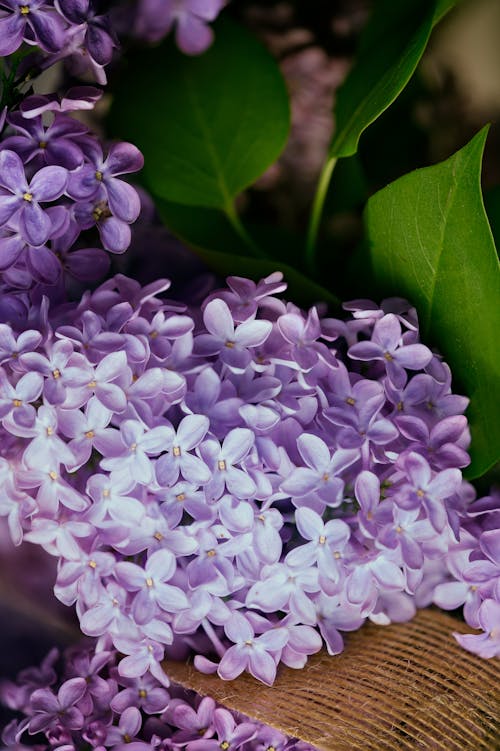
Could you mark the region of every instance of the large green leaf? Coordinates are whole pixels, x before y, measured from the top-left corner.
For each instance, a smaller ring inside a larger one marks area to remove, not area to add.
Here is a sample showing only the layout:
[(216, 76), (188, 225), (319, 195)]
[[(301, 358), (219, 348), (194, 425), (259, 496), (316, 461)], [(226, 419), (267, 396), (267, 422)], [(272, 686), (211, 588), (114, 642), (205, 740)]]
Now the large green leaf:
[(481, 163), (487, 129), (484, 129), (465, 147), (443, 163), (413, 172), (399, 179), (373, 196), (368, 203), (365, 215), (375, 275), (384, 293), (405, 295), (416, 305), (420, 318), (422, 339), (437, 345), (452, 369), (455, 387), (463, 390), (470, 399), (468, 414), (472, 435), (471, 455), (472, 463), (467, 473), (469, 477), (478, 477), (500, 457), (500, 361), (498, 350), (500, 327), (500, 271), (495, 247), (485, 211), (480, 186)]
[(336, 95), (335, 114), (336, 127), (330, 148), (330, 157), (335, 158), (349, 156), (356, 152), (361, 133), (389, 107), (409, 81), (426, 47), (433, 25), (455, 4), (456, 0), (405, 0), (399, 3), (392, 0), (378, 0), (372, 17), (363, 34), (355, 64)]
[(171, 40), (154, 49), (139, 51), (127, 57), (128, 69), (117, 83), (110, 118), (111, 131), (116, 135), (131, 140), (143, 151), (145, 158), (144, 181), (152, 193), (162, 198), (184, 204), (225, 209), (231, 206), (235, 196), (259, 177), (278, 156), (286, 143), (289, 127), (289, 109), (287, 91), (277, 64), (260, 43), (245, 29), (226, 19), (216, 25), (215, 44), (200, 57), (189, 57), (178, 51)]

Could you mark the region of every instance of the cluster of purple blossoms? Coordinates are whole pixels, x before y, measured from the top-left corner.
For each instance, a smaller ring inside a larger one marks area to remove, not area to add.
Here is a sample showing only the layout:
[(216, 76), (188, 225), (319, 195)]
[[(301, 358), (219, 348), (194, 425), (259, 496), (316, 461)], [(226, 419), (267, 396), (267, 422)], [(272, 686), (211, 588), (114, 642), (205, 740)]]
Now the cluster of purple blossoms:
[(171, 685), (168, 690), (152, 676), (128, 679), (121, 676), (116, 668), (117, 656), (115, 652), (101, 651), (89, 647), (67, 650), (64, 655), (61, 679), (56, 674), (55, 665), (59, 657), (57, 650), (52, 650), (40, 666), (22, 671), (15, 682), (4, 682), (0, 687), (0, 699), (11, 709), (22, 715), (22, 719), (12, 721), (4, 730), (2, 739), (6, 747), (20, 750), (28, 747), (24, 743), (33, 735), (38, 751), (53, 749), (71, 751), (81, 748), (120, 751), (221, 751), (267, 751), (270, 747), (277, 751), (313, 751), (312, 747), (301, 741), (286, 736), (276, 730), (219, 706), (209, 697), (202, 698), (177, 686)]
[(7, 127), (0, 145), (0, 272), (3, 292), (28, 290), (35, 286), (62, 284), (68, 275), (82, 281), (92, 281), (103, 277), (109, 267), (109, 255), (100, 247), (90, 247), (84, 239), (86, 230), (97, 228), (103, 248), (112, 253), (122, 253), (129, 247), (131, 235), (130, 224), (136, 220), (140, 211), (140, 200), (136, 190), (119, 176), (141, 170), (143, 163), (142, 154), (130, 143), (112, 144), (105, 156), (97, 139), (89, 133), (85, 125), (68, 113), (91, 108), (101, 95), (100, 91), (92, 87), (75, 87), (62, 98), (55, 96), (30, 96), (23, 101), (19, 109), (7, 115)]
[[(1, 514), (7, 517), (14, 543), (31, 540), (59, 559), (55, 596), (76, 608), (83, 633), (98, 639), (99, 649), (116, 649), (123, 656), (117, 668), (123, 678), (138, 679), (149, 673), (166, 682), (161, 663), (166, 654), (183, 658), (191, 649), (198, 668), (230, 680), (245, 670), (271, 685), (279, 662), (299, 669), (324, 643), (332, 655), (343, 650), (342, 632), (357, 629), (368, 618), (378, 623), (409, 620), (416, 608), (444, 595), (435, 587), (448, 582), (456, 566), (475, 588), (472, 609), (487, 635), (463, 643), (485, 655), (498, 651), (498, 629), (489, 625), (498, 612), (498, 512), (483, 499), (475, 504), (459, 470), (468, 463), (467, 399), (451, 393), (449, 368), (419, 341), (415, 310), (399, 298), (377, 305), (363, 300), (347, 306), (353, 316), (347, 321), (321, 317), (317, 307), (306, 312), (275, 297), (286, 286), (278, 272), (257, 283), (235, 277), (194, 310), (158, 296), (170, 283), (161, 280), (146, 287), (119, 275), (73, 304), (32, 306), (21, 321), (0, 324)], [(475, 535), (476, 547), (467, 546), (465, 535)]]
[(26, 72), (32, 64), (39, 68), (45, 68), (62, 59), (66, 59), (73, 71), (78, 74), (90, 71), (96, 80), (102, 84), (106, 83), (105, 66), (111, 61), (117, 42), (107, 14), (100, 14), (98, 8), (99, 4), (93, 0), (0, 0), (0, 57), (7, 57), (17, 52), (23, 44), (37, 49), (20, 68)]
[[(122, 26), (130, 28), (130, 20), (135, 34), (148, 42), (160, 40), (175, 28), (176, 41), (180, 49), (188, 54), (199, 54), (209, 47), (213, 39), (213, 33), (209, 25), (218, 15), (227, 0), (141, 0), (137, 3), (114, 9), (117, 20), (113, 19), (108, 12), (101, 12), (101, 6), (107, 5), (96, 0), (0, 0), (0, 57), (5, 58), (14, 54), (22, 47), (34, 48), (20, 68), (20, 72), (27, 72), (32, 67), (44, 69), (63, 59), (67, 62), (72, 73), (78, 75), (90, 73), (97, 82), (106, 84), (105, 68), (111, 61), (119, 42), (113, 28)], [(120, 23), (120, 17), (124, 13), (129, 24)]]

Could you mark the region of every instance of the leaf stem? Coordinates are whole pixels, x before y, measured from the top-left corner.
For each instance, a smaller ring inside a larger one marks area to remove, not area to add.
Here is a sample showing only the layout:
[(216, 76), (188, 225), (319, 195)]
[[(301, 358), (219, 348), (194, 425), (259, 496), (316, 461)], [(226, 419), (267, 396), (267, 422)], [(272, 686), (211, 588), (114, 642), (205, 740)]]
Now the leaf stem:
[(248, 248), (253, 256), (259, 258), (266, 258), (266, 254), (261, 250), (251, 237), (240, 220), (235, 208), (234, 202), (228, 202), (223, 210), (232, 227)]
[(307, 236), (306, 242), (305, 257), (307, 268), (311, 273), (315, 271), (315, 255), (317, 238), (323, 210), (332, 174), (338, 157), (330, 157), (324, 165), (319, 178), (313, 202)]

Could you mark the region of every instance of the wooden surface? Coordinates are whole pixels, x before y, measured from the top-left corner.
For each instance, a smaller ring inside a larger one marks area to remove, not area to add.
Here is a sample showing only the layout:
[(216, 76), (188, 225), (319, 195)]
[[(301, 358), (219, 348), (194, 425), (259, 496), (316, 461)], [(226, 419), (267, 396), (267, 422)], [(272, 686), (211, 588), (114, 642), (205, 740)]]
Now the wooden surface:
[(324, 652), (310, 658), (307, 667), (300, 671), (281, 667), (275, 686), (268, 688), (247, 674), (232, 682), (221, 681), (217, 676), (202, 675), (189, 664), (166, 662), (164, 667), (172, 680), (205, 695), (211, 695), (220, 703), (328, 751), (385, 751), (422, 749), (436, 751), (500, 751), (500, 659), (484, 660), (461, 649), (452, 636), (453, 631), (470, 632), (466, 626), (450, 616), (435, 610), (423, 610), (412, 622), (384, 627), (368, 625), (347, 637), (347, 648), (341, 656), (331, 657)]

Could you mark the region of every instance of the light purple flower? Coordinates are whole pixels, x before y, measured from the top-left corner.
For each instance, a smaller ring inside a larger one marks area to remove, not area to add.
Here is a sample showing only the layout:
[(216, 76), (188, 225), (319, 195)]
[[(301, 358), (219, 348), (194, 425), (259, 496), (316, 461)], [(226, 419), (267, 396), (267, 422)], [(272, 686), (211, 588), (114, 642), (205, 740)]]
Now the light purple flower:
[(455, 633), (454, 635), (459, 644), (468, 650), (482, 657), (489, 658), (500, 655), (500, 602), (493, 599), (486, 599), (479, 608), (478, 616), (479, 626), (483, 629), (483, 634), (463, 634)]
[(254, 632), (247, 619), (238, 613), (234, 613), (224, 627), (226, 635), (235, 644), (227, 650), (222, 658), (217, 671), (220, 677), (226, 680), (232, 680), (242, 673), (247, 668), (252, 675), (268, 685), (273, 685), (276, 673), (276, 663), (272, 653), (279, 653), (286, 643), (288, 635), (286, 629), (277, 628), (270, 630), (256, 638)]
[(235, 327), (231, 313), (228, 306), (223, 300), (216, 299), (209, 302), (204, 310), (203, 317), (208, 334), (201, 334), (195, 338), (194, 348), (195, 354), (205, 356), (218, 354), (224, 363), (230, 368), (236, 372), (244, 371), (251, 361), (251, 354), (248, 348), (260, 346), (265, 341), (271, 332), (272, 324), (268, 321), (251, 319), (244, 322)]
[(0, 8), (3, 12), (0, 21), (0, 58), (11, 54), (17, 50), (24, 39), (31, 44), (35, 43), (48, 52), (56, 52), (62, 47), (64, 39), (63, 23), (49, 2), (42, 0), (32, 0), (27, 4), (22, 0), (1, 0)]
[(73, 678), (63, 683), (56, 696), (48, 689), (39, 689), (32, 694), (31, 705), (34, 711), (34, 715), (29, 725), (29, 734), (35, 734), (46, 729), (51, 725), (60, 722), (70, 730), (78, 730), (84, 725), (84, 719), (80, 710), (75, 706), (86, 691), (86, 681), (82, 678)]
[(189, 606), (186, 596), (179, 588), (166, 583), (173, 575), (175, 571), (175, 557), (169, 550), (159, 550), (149, 557), (143, 569), (136, 565), (128, 562), (118, 563), (115, 570), (118, 581), (130, 591), (138, 591), (132, 606), (132, 614), (136, 622), (140, 624), (146, 623), (154, 617), (157, 607), (168, 612), (176, 612)]
[(224, 4), (225, 0), (181, 0), (175, 3), (170, 1), (164, 2), (160, 0), (141, 0), (137, 14), (136, 25), (136, 33), (152, 41), (156, 41), (169, 32), (174, 25), (176, 29), (176, 42), (180, 49), (187, 54), (198, 55), (209, 47), (213, 39), (213, 32), (207, 24), (215, 19)]
[(52, 229), (52, 223), (47, 213), (39, 204), (54, 201), (62, 195), (66, 187), (67, 179), (67, 170), (59, 166), (44, 167), (37, 172), (28, 184), (22, 161), (15, 152), (3, 149), (0, 153), (0, 188), (4, 189), (0, 195), (0, 226), (4, 225), (16, 212), (22, 234), (28, 243), (35, 246), (41, 245), (47, 241)]
[(249, 429), (239, 428), (229, 431), (221, 447), (216, 440), (207, 440), (200, 447), (200, 452), (205, 462), (212, 471), (212, 478), (206, 488), (207, 497), (217, 499), (223, 494), (224, 487), (238, 498), (248, 498), (254, 494), (256, 490), (255, 484), (251, 477), (243, 470), (237, 467), (247, 455), (254, 442), (254, 435)]
[(188, 415), (182, 419), (177, 430), (168, 441), (164, 442), (164, 449), (168, 452), (159, 459), (156, 465), (156, 476), (160, 486), (170, 486), (177, 482), (180, 473), (185, 480), (195, 485), (204, 485), (211, 479), (211, 471), (202, 460), (190, 452), (201, 443), (209, 429), (210, 423), (207, 417), (199, 415)]
[(432, 353), (426, 346), (419, 344), (402, 344), (402, 338), (401, 325), (397, 318), (394, 314), (390, 313), (376, 321), (371, 340), (353, 345), (349, 350), (349, 356), (354, 359), (365, 360), (379, 360), (383, 361), (390, 379), (395, 387), (403, 387), (406, 381), (405, 369), (420, 370), (426, 366), (432, 358)]

